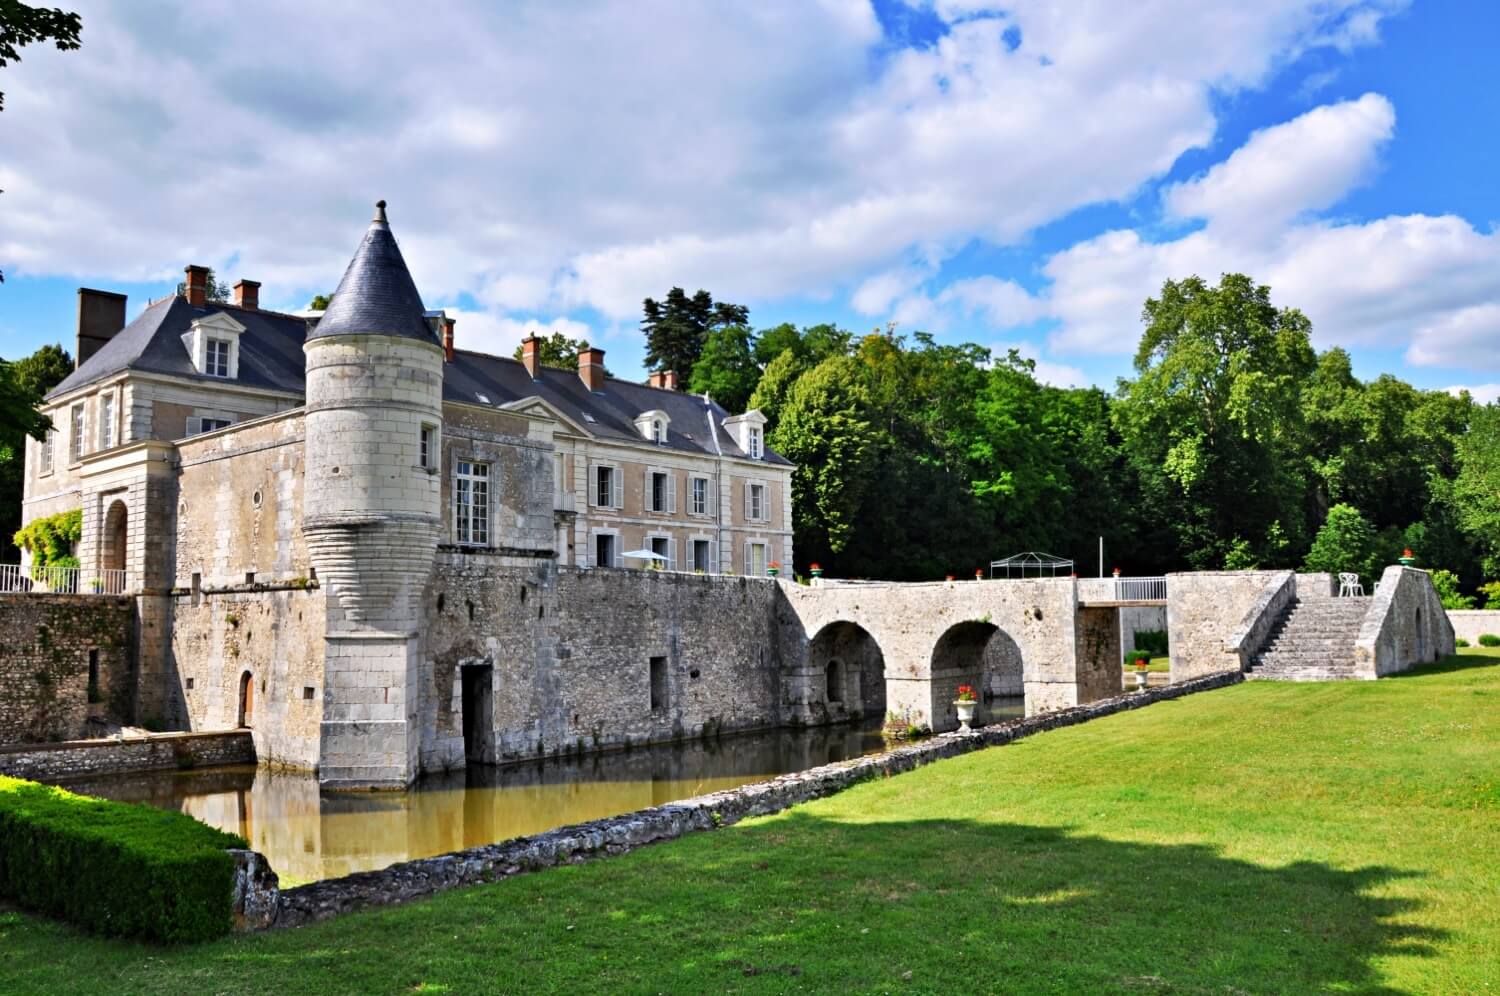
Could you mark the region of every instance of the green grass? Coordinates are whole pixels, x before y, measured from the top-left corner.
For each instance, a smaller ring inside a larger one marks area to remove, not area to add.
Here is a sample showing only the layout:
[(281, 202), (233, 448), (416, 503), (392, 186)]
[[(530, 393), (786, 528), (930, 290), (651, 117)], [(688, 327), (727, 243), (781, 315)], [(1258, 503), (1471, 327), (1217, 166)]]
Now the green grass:
[(14, 912), (0, 912), (0, 987), (23, 992), (892, 992), (1495, 992), (1500, 984), (1500, 673), (1495, 658), (1467, 655), (1416, 674), (1382, 681), (1321, 684), (1250, 683), (1157, 705), (876, 781), (788, 812), (600, 862), (550, 871), (292, 931), (230, 939), (195, 948), (161, 948), (91, 938), (61, 924)]

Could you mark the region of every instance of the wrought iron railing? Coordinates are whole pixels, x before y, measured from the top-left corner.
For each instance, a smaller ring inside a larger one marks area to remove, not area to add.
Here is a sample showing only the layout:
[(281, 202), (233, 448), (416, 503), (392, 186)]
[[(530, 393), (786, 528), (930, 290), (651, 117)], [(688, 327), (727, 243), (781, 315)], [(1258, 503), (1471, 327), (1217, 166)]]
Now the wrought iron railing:
[(36, 593), (121, 595), (129, 590), (128, 571), (112, 569), (86, 572), (83, 568), (8, 564), (0, 566), (0, 593)]

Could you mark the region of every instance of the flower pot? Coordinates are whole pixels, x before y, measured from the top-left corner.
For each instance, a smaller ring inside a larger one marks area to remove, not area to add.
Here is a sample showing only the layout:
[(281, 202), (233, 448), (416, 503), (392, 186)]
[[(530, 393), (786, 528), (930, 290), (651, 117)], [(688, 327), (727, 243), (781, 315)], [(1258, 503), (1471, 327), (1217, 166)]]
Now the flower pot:
[(973, 720), (978, 703), (977, 700), (958, 700), (954, 702), (960, 724), (959, 732), (969, 732), (971, 728), (970, 724)]

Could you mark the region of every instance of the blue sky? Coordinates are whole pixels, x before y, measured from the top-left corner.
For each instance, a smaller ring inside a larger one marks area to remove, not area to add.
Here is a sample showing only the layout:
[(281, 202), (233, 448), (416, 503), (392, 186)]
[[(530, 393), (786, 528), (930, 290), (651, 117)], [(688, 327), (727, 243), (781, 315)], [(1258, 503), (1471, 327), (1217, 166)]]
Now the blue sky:
[(78, 285), (125, 291), (131, 313), (172, 290), (189, 261), (263, 282), (262, 303), (291, 310), (335, 285), (377, 198), (383, 198), (427, 302), (458, 314), (461, 343), (505, 353), (530, 329), (560, 329), (605, 347), (618, 374), (640, 367), (639, 300), (679, 284), (750, 305), (754, 324), (836, 322), (858, 331), (886, 324), (1028, 353), (1047, 381), (1108, 384), (1129, 371), (1142, 299), (1167, 277), (1241, 269), (1272, 285), (1276, 301), (1307, 311), (1319, 346), (1346, 345), (1365, 378), (1387, 370), (1427, 387), (1469, 386), (1486, 399), (1500, 392), (1500, 190), (1494, 182), (1500, 100), (1487, 68), (1500, 21), (1496, 5), (1361, 0), (1092, 3), (825, 0), (718, 7), (666, 3), (455, 5), (447, 18), (412, 21), (407, 4), (263, 2), (248, 17), (228, 0), (181, 5), (145, 0), (126, 5), (83, 3), (84, 48), (71, 54), (33, 48), (0, 74), (7, 105), (0, 117), (0, 355), (15, 357), (53, 340), (70, 345)]

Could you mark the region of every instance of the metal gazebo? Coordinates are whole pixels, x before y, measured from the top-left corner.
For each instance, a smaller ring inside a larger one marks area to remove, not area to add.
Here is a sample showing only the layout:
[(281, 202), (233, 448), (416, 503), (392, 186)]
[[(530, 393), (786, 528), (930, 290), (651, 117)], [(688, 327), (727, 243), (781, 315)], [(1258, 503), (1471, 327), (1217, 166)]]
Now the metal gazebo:
[(990, 575), (992, 579), (999, 577), (1021, 579), (1029, 577), (1055, 577), (1072, 575), (1075, 562), (1044, 553), (1028, 551), (990, 563)]

